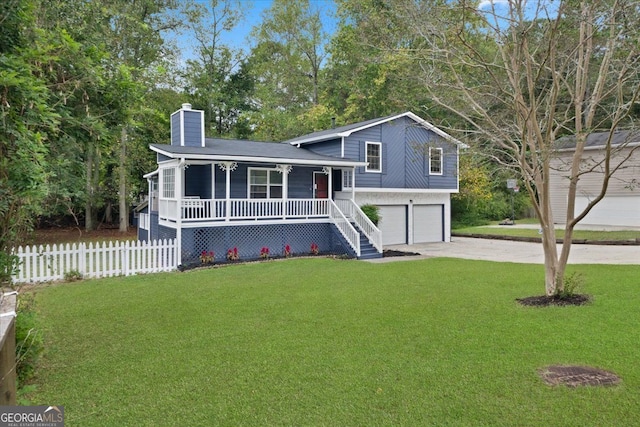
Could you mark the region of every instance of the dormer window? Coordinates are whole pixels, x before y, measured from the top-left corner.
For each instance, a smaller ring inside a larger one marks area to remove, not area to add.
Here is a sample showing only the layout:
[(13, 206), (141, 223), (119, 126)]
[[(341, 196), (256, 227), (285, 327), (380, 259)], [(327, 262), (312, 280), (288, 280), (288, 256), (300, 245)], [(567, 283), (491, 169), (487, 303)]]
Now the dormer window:
[(382, 156), (381, 143), (377, 142), (366, 142), (366, 153), (365, 160), (368, 164), (366, 168), (366, 172), (378, 172), (378, 173), (382, 171)]

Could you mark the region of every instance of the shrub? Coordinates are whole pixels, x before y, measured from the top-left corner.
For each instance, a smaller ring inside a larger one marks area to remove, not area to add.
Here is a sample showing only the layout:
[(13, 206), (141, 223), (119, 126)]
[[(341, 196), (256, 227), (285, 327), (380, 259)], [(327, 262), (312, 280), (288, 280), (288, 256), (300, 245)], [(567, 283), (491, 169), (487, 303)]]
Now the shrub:
[(381, 218), (378, 206), (367, 204), (365, 205), (361, 206), (361, 209), (366, 216), (377, 226)]
[(16, 332), (16, 370), (18, 387), (23, 387), (28, 380), (33, 377), (37, 361), (44, 349), (43, 340), (41, 335), (37, 327), (36, 314), (34, 307), (34, 300), (33, 295), (24, 294), (19, 297), (19, 306), (15, 322)]

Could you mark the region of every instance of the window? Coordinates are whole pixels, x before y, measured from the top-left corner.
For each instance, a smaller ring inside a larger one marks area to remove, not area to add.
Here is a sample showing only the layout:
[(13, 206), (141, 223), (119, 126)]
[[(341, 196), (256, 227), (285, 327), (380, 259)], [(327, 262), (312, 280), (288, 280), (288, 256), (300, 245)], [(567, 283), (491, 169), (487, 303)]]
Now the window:
[(367, 142), (366, 145), (366, 155), (365, 160), (368, 164), (366, 168), (366, 172), (381, 172), (382, 165), (381, 158), (381, 143)]
[(162, 169), (162, 197), (166, 199), (170, 199), (175, 198), (175, 169), (171, 168), (169, 169)]
[(429, 170), (430, 174), (435, 175), (442, 175), (443, 171), (443, 163), (442, 165), (443, 157), (443, 148), (434, 148), (430, 147), (429, 150)]
[(249, 198), (256, 199), (262, 198), (264, 199), (268, 198), (273, 199), (282, 198), (283, 190), (282, 174), (274, 169), (253, 169), (249, 168)]
[(343, 170), (342, 183), (342, 187), (345, 188), (352, 188), (352, 179), (353, 175), (351, 170)]

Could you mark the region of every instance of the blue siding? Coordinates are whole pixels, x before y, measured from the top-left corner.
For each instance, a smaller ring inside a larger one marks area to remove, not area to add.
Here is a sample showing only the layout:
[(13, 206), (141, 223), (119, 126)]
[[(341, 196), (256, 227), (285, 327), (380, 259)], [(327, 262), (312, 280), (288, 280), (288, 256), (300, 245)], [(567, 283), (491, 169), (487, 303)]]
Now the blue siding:
[[(380, 188), (433, 189), (449, 189), (453, 190), (457, 188), (457, 146), (444, 140), (433, 132), (419, 125), (407, 117), (403, 117), (353, 134), (346, 140), (345, 151), (345, 156), (362, 161), (366, 160), (365, 150), (366, 142), (382, 142), (382, 173), (366, 172), (364, 167), (356, 169), (356, 183), (357, 187)], [(430, 175), (428, 167), (428, 154), (430, 146), (443, 148), (444, 160), (444, 175)]]
[(180, 110), (171, 115), (171, 145), (181, 145), (181, 119), (184, 123), (184, 146), (191, 146), (202, 147), (204, 136), (202, 132), (203, 111)]
[(160, 162), (172, 160), (173, 159), (165, 155), (158, 153), (157, 156), (157, 162), (160, 163)]
[(177, 111), (171, 115), (171, 145), (177, 146), (181, 146), (180, 135), (180, 128), (181, 112)]
[(303, 146), (310, 151), (320, 154), (330, 156), (337, 157), (341, 157), (341, 139), (335, 139), (333, 140), (325, 141), (307, 145)]
[(198, 196), (202, 199), (208, 199), (212, 198), (211, 189), (211, 165), (191, 165), (185, 169), (185, 196)]
[[(289, 198), (313, 198), (313, 172), (323, 170), (317, 167), (293, 166), (292, 170), (289, 175), (288, 194)], [(263, 168), (275, 168), (275, 164), (270, 165), (258, 164), (238, 164), (237, 170), (231, 172), (230, 198), (248, 198), (247, 192), (248, 170), (249, 167)], [(215, 174), (215, 199), (223, 199), (226, 197), (226, 173), (216, 167)]]
[(184, 146), (194, 146), (199, 147), (203, 146), (203, 140), (204, 136), (202, 133), (202, 127), (203, 113), (199, 111), (183, 111), (184, 121)]

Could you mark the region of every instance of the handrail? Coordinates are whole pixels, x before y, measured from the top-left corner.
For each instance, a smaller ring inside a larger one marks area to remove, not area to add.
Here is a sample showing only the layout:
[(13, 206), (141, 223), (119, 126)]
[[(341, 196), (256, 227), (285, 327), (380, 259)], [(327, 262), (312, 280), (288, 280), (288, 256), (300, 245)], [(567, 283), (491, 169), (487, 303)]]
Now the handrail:
[(339, 208), (344, 212), (348, 214), (350, 218), (354, 220), (358, 227), (368, 239), (372, 245), (376, 248), (379, 253), (383, 253), (382, 234), (380, 229), (373, 223), (353, 200), (347, 199), (349, 200), (338, 200), (336, 201)]
[(330, 207), (329, 211), (331, 220), (336, 226), (347, 242), (354, 250), (358, 258), (361, 254), (360, 243), (360, 235), (356, 229), (351, 224), (340, 209), (333, 200), (330, 200)]

